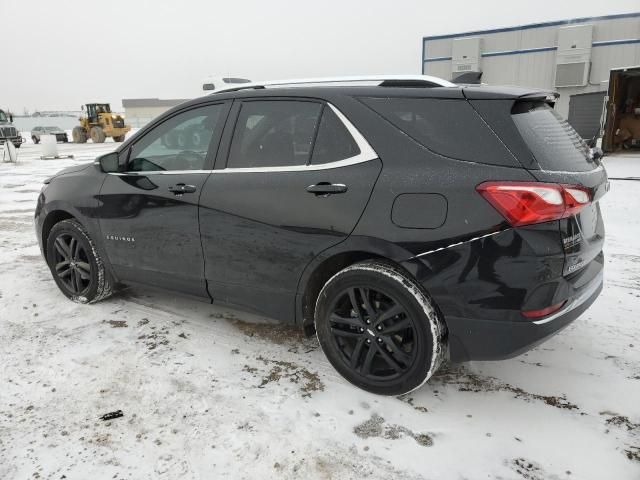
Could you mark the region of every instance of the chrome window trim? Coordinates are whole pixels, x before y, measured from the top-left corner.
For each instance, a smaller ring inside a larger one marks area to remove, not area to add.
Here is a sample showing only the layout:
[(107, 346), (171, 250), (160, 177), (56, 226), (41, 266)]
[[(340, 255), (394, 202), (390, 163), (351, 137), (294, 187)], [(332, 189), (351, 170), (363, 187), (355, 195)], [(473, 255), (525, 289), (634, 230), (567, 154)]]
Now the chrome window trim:
[(374, 158), (364, 158), (359, 155), (351, 158), (324, 164), (312, 165), (286, 166), (262, 167), (232, 168), (213, 170), (213, 173), (220, 173), (224, 174), (235, 173), (256, 173), (279, 172), (290, 172), (313, 171), (325, 170), (343, 167), (357, 164), (376, 159)]
[(137, 176), (160, 175), (188, 174), (209, 174), (215, 171), (211, 170), (159, 170), (157, 171), (154, 170), (150, 171), (138, 171), (116, 172), (108, 172), (107, 175), (126, 176)]

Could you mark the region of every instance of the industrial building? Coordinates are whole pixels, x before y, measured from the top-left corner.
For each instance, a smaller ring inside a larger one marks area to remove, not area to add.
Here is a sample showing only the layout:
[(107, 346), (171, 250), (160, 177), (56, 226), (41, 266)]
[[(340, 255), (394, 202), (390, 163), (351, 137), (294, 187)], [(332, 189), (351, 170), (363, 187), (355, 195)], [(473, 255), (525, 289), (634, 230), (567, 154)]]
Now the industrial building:
[(599, 17), (573, 19), (486, 30), (424, 37), (422, 48), (422, 73), (455, 80), (459, 75), (470, 72), (481, 72), (481, 82), (492, 85), (512, 85), (543, 88), (558, 91), (560, 95), (555, 108), (573, 124), (582, 122), (584, 133), (597, 128), (605, 103), (611, 71), (618, 68), (640, 65), (640, 12)]
[(175, 106), (188, 100), (185, 99), (169, 99), (147, 98), (138, 98), (136, 99), (123, 99), (122, 104), (125, 111), (125, 116), (127, 124), (133, 127), (141, 127), (145, 125), (154, 118)]

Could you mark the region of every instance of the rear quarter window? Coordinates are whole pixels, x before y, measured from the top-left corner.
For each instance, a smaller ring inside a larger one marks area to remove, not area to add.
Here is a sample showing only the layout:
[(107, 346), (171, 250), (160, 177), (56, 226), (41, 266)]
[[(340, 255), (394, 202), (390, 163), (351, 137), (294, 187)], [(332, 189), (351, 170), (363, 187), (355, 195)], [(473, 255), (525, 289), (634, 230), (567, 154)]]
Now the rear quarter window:
[(359, 154), (360, 150), (353, 138), (344, 125), (330, 107), (324, 106), (322, 116), (313, 150), (311, 161), (312, 164), (323, 164), (347, 159), (355, 156)]
[(466, 100), (421, 98), (379, 98), (367, 97), (360, 100), (400, 130), (425, 147), (438, 154), (456, 159), (494, 165), (521, 167), (519, 163), (474, 109)]
[(546, 103), (540, 102), (517, 102), (512, 109), (512, 118), (522, 138), (539, 164), (541, 169), (555, 171), (588, 171), (598, 166), (590, 154), (590, 149), (581, 137), (565, 119)]

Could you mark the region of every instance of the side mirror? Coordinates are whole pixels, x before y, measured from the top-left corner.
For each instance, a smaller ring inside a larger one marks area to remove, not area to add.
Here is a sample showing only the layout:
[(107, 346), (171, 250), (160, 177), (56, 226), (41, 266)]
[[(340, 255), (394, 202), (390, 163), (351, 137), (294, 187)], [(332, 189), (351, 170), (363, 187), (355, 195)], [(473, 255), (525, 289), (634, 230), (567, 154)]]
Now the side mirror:
[(9, 113), (9, 119), (10, 123), (13, 123), (13, 117), (12, 113)]
[(101, 170), (105, 173), (111, 173), (118, 172), (119, 170), (118, 154), (115, 152), (113, 152), (102, 156), (98, 158), (96, 163), (100, 166)]

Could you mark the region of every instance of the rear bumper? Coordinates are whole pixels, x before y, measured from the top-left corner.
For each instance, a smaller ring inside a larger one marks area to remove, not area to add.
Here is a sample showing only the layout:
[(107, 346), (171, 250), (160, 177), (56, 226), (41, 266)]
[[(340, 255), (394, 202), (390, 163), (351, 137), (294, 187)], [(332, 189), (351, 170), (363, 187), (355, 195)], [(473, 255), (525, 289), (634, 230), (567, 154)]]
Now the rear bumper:
[[(413, 257), (402, 264), (430, 294), (447, 324), (449, 335), (449, 353), (451, 361), (494, 360), (514, 357), (534, 347), (569, 324), (593, 303), (602, 287), (604, 256), (601, 252), (579, 270), (568, 275), (564, 274), (566, 258), (557, 222), (548, 222), (524, 228), (508, 229), (435, 250)], [(563, 308), (545, 317), (532, 319), (522, 316), (523, 311), (539, 310), (562, 303)]]
[(452, 362), (475, 360), (497, 360), (511, 358), (528, 351), (560, 331), (581, 315), (597, 298), (603, 287), (603, 275), (601, 270), (598, 275), (585, 285), (575, 292), (574, 296), (568, 299), (566, 305), (559, 311), (553, 314), (535, 321), (525, 320), (517, 322), (508, 321), (483, 320), (455, 317), (446, 318), (449, 334), (449, 349)]

